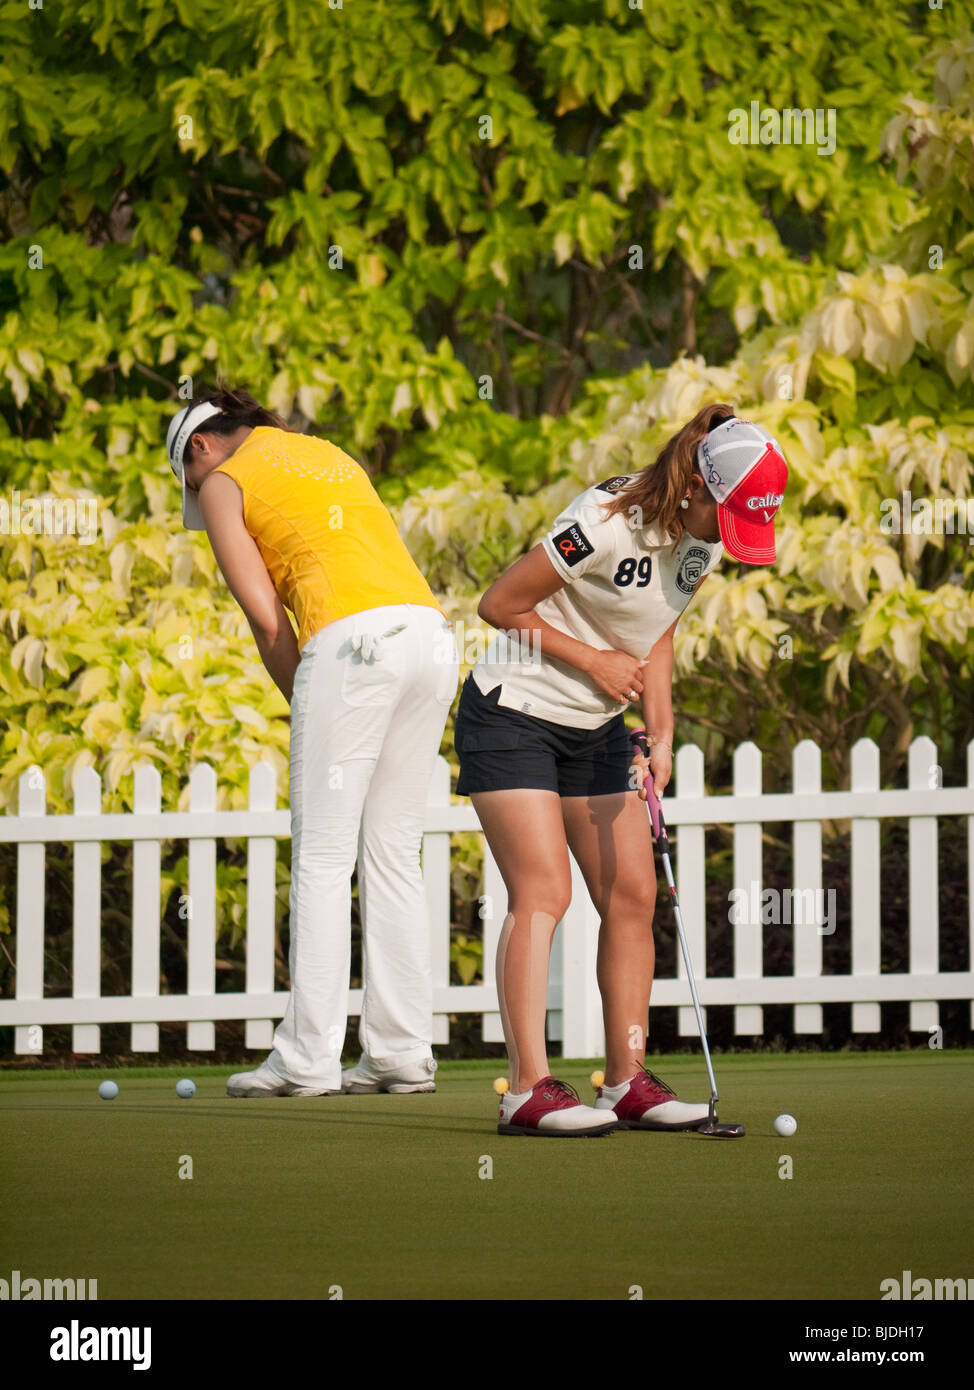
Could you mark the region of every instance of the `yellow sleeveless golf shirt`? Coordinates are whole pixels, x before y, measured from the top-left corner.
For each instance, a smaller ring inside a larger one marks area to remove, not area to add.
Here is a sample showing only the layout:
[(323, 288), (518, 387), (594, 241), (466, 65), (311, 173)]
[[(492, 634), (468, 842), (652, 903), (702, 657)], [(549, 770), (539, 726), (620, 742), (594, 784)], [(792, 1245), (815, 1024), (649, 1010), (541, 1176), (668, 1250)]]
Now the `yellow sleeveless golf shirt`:
[(441, 610), (364, 469), (335, 445), (319, 438), (269, 427), (256, 427), (231, 457), (213, 471), (228, 474), (242, 490), (244, 521), (263, 558), (281, 602), (297, 619), (299, 650), (322, 627), (338, 619), (375, 607), (407, 603)]

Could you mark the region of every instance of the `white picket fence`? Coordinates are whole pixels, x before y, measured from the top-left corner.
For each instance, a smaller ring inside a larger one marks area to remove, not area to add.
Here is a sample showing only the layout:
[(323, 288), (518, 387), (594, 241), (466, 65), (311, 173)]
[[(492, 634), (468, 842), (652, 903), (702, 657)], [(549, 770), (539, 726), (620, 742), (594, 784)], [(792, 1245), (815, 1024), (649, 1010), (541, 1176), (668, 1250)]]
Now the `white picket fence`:
[[(762, 795), (762, 753), (750, 743), (735, 752), (733, 795), (706, 796), (702, 752), (687, 745), (676, 755), (676, 797), (667, 797), (666, 822), (679, 830), (678, 887), (702, 1005), (733, 1005), (736, 1034), (761, 1035), (764, 1005), (791, 1005), (797, 1034), (821, 1033), (823, 1003), (851, 1002), (854, 1033), (878, 1032), (881, 1001), (910, 1001), (910, 1029), (925, 1033), (939, 1023), (938, 1001), (974, 998), (974, 971), (939, 969), (937, 817), (967, 816), (967, 863), (956, 870), (968, 876), (970, 963), (974, 963), (974, 741), (968, 749), (968, 786), (948, 789), (937, 786), (935, 745), (920, 737), (909, 752), (908, 790), (880, 790), (879, 751), (866, 739), (853, 747), (851, 790), (822, 792), (820, 750), (807, 740), (794, 748), (792, 793)], [(275, 841), (289, 836), (289, 812), (277, 807), (276, 773), (265, 763), (251, 770), (248, 810), (217, 811), (217, 779), (210, 765), (198, 765), (191, 774), (188, 812), (162, 811), (160, 773), (149, 765), (136, 770), (133, 813), (102, 814), (100, 777), (89, 767), (74, 775), (74, 814), (47, 815), (43, 774), (35, 766), (20, 776), (18, 815), (0, 816), (0, 841), (17, 843), (16, 998), (0, 1000), (0, 1026), (13, 1026), (16, 1053), (42, 1053), (44, 1026), (71, 1025), (75, 1053), (99, 1053), (101, 1024), (129, 1023), (133, 1052), (158, 1051), (160, 1023), (187, 1023), (187, 1048), (202, 1052), (214, 1049), (216, 1020), (244, 1020), (247, 1047), (267, 1048), (288, 996), (274, 987)], [(704, 826), (734, 826), (734, 883), (743, 890), (762, 883), (762, 826), (778, 822), (793, 823), (793, 893), (818, 895), (822, 885), (822, 821), (851, 821), (851, 974), (822, 975), (822, 930), (816, 921), (779, 930), (794, 930), (794, 975), (764, 976), (760, 920), (726, 923), (734, 938), (734, 976), (706, 977)], [(480, 1014), (485, 1041), (503, 1041), (493, 972), (497, 942), (506, 909), (505, 891), (493, 858), (486, 852), (483, 890), (485, 983), (466, 986), (450, 985), (450, 834), (480, 829), (470, 804), (450, 804), (449, 768), (441, 758), (431, 789), (422, 851), (430, 920), (434, 991), (434, 1042), (449, 1042), (449, 1014)], [(565, 1056), (598, 1056), (605, 1046), (595, 971), (598, 919), (575, 863), (573, 903), (556, 933), (548, 997), (550, 1037), (560, 1039)], [(131, 996), (101, 996), (101, 845), (133, 841)], [(248, 843), (245, 993), (216, 993), (216, 841), (244, 837)], [(45, 844), (74, 844), (73, 990), (70, 997), (43, 998)], [(909, 819), (909, 972), (881, 973), (880, 821), (891, 816)], [(186, 995), (160, 995), (160, 844), (168, 840), (188, 840), (188, 980)], [(678, 1006), (680, 1034), (695, 1037), (697, 1030), (681, 960), (677, 977), (655, 979), (653, 1005)], [(351, 992), (350, 1014), (361, 1010), (361, 990)]]

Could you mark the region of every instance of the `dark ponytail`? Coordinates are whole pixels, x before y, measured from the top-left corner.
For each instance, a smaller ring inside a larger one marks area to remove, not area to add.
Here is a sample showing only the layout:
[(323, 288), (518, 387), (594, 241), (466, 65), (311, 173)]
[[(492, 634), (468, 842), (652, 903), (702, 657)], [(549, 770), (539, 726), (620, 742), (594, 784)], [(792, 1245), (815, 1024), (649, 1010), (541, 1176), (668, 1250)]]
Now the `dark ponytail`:
[(191, 447), (192, 439), (197, 433), (204, 434), (229, 435), (242, 427), (258, 427), (262, 426), (288, 430), (288, 425), (282, 417), (264, 407), (246, 391), (223, 388), (193, 397), (192, 406), (208, 403), (216, 405), (221, 413), (208, 418), (187, 442), (186, 447), (187, 455)]

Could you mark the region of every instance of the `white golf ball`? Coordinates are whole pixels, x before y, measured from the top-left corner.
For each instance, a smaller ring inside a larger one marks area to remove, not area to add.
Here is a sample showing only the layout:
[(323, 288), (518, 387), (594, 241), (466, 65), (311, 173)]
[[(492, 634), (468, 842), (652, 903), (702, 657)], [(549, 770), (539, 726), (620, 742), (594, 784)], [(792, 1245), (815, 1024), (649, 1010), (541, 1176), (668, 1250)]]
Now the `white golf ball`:
[(797, 1130), (797, 1121), (791, 1114), (781, 1114), (774, 1120), (774, 1128), (777, 1134), (782, 1137), (791, 1137)]
[(177, 1082), (176, 1089), (177, 1095), (181, 1098), (191, 1098), (195, 1095), (196, 1089), (195, 1083), (189, 1079), (182, 1079)]
[(98, 1091), (101, 1098), (108, 1100), (113, 1099), (118, 1095), (119, 1088), (115, 1081), (107, 1080), (99, 1084)]

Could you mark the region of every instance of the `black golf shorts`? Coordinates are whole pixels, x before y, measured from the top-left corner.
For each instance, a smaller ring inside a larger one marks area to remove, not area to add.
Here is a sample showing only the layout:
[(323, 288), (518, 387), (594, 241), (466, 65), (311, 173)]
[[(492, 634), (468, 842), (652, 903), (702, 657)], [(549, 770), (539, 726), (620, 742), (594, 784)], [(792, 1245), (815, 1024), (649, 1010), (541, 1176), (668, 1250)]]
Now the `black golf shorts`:
[(455, 722), (455, 746), (461, 763), (457, 791), (461, 795), (490, 791), (527, 788), (553, 791), (564, 797), (590, 797), (630, 791), (631, 745), (622, 713), (597, 729), (583, 729), (557, 724), (499, 705), (500, 686), (484, 696), (470, 675), (463, 684)]

